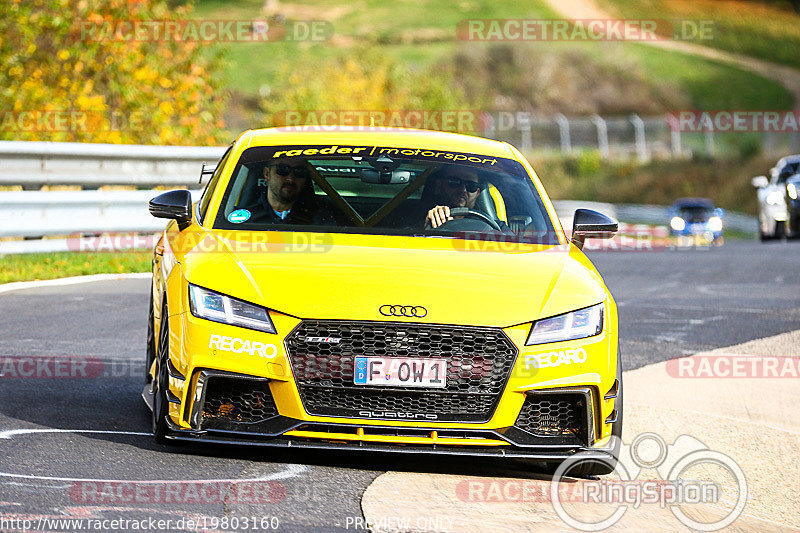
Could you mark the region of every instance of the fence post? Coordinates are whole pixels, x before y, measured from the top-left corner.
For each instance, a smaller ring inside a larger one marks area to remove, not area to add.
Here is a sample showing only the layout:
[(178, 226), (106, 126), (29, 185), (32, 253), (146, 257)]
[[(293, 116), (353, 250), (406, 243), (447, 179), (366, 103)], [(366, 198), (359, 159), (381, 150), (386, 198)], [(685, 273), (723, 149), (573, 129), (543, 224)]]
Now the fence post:
[(650, 159), (647, 151), (644, 127), (644, 121), (636, 114), (631, 114), (630, 120), (634, 127), (635, 135), (635, 143), (637, 155), (640, 162), (646, 162)]
[(674, 157), (682, 157), (682, 153), (681, 136), (679, 120), (674, 114), (671, 113), (667, 115), (665, 120), (670, 130), (671, 142), (671, 150)]
[(525, 152), (532, 150), (532, 136), (530, 115), (525, 112), (517, 112), (516, 118), (521, 134), (521, 150)]
[(484, 116), (486, 120), (487, 124), (486, 128), (484, 131), (484, 137), (491, 139), (495, 139), (495, 121), (493, 116), (489, 113), (485, 113)]
[(607, 159), (610, 157), (608, 138), (607, 125), (606, 121), (595, 113), (591, 118), (592, 123), (597, 127), (598, 148), (602, 158)]
[(713, 157), (715, 154), (715, 144), (713, 130), (710, 126), (705, 132), (705, 146), (707, 154), (708, 155)]
[(559, 129), (561, 149), (562, 153), (569, 155), (571, 154), (571, 141), (570, 136), (569, 121), (564, 115), (559, 113), (555, 117)]

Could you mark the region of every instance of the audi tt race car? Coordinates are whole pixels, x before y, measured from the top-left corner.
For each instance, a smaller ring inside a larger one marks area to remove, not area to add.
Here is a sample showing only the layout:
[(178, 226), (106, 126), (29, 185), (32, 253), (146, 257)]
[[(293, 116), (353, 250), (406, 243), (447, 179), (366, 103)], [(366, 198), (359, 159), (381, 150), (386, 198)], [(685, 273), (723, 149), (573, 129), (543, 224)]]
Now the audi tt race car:
[(154, 436), (161, 443), (188, 441), (289, 447), (509, 457), (549, 468), (578, 452), (595, 459), (585, 473), (606, 473), (614, 468), (615, 441), (622, 429), (622, 382), (616, 306), (601, 277), (581, 250), (586, 237), (611, 238), (618, 223), (597, 212), (578, 209), (569, 241), (533, 168), (513, 145), (475, 137), (429, 131), (343, 127), (327, 132), (298, 127), (246, 131), (226, 150), (196, 203), (187, 190), (168, 191), (149, 202), (152, 215), (171, 219), (154, 250), (152, 294), (147, 339), (147, 374), (143, 397), (151, 409)]

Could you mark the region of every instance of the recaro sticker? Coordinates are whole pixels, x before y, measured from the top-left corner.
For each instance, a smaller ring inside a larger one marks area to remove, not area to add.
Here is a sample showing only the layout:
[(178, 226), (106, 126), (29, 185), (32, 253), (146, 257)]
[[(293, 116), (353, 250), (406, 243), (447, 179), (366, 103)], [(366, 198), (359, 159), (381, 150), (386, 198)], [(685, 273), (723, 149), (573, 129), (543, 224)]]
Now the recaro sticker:
[(232, 212), (228, 215), (228, 221), (232, 223), (241, 223), (247, 221), (251, 216), (251, 212), (246, 209), (239, 209)]
[(223, 336), (216, 334), (211, 334), (208, 348), (215, 348), (219, 350), (235, 353), (247, 353), (250, 355), (256, 355), (266, 358), (273, 358), (277, 356), (277, 346), (273, 344), (267, 344), (256, 341), (244, 340), (240, 338)]
[(525, 356), (525, 369), (556, 367), (563, 364), (566, 365), (585, 362), (587, 359), (587, 353), (582, 347), (570, 349), (553, 351), (536, 354), (530, 354)]

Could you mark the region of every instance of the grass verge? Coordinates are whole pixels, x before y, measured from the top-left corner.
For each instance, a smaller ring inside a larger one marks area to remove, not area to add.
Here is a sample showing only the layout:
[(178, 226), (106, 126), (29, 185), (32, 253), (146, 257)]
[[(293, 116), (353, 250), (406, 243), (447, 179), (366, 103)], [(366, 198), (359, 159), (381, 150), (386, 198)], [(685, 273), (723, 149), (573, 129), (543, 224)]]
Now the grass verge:
[(19, 254), (0, 256), (0, 284), (18, 281), (42, 280), (84, 275), (107, 273), (119, 273), (150, 272), (152, 252), (108, 253), (91, 253), (65, 252), (58, 253)]

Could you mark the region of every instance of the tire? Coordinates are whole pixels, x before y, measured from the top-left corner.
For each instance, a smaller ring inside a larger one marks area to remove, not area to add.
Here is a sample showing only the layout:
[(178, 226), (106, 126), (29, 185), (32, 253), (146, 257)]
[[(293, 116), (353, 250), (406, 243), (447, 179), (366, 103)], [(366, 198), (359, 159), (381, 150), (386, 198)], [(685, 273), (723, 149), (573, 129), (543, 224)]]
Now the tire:
[[(617, 410), (617, 419), (612, 424), (612, 429), (611, 433), (614, 444), (608, 458), (604, 460), (582, 460), (575, 466), (570, 468), (567, 472), (571, 477), (592, 477), (610, 474), (616, 468), (620, 452), (622, 441), (623, 417), (623, 387), (621, 354), (618, 349), (617, 364), (617, 378), (619, 382), (618, 395), (614, 405)], [(551, 462), (525, 463), (536, 465), (538, 471), (551, 475), (555, 473), (561, 463), (560, 461), (549, 461)]]
[(155, 355), (156, 359), (156, 368), (155, 379), (151, 386), (153, 392), (152, 429), (155, 440), (160, 444), (167, 444), (170, 442), (166, 438), (168, 431), (167, 418), (169, 415), (169, 405), (166, 392), (168, 387), (168, 379), (166, 362), (169, 356), (169, 321), (166, 306), (165, 306), (162, 314), (157, 351)]
[(789, 230), (790, 230), (788, 238), (795, 240), (800, 239), (800, 216), (795, 216), (791, 218), (789, 226)]
[(147, 330), (146, 349), (145, 382), (146, 385), (151, 383), (152, 378), (149, 372), (156, 355), (156, 342), (154, 330), (154, 309), (152, 297), (152, 283), (151, 285), (150, 298)]
[(771, 238), (779, 240), (785, 237), (785, 222), (781, 221), (780, 222), (776, 222), (776, 224), (774, 234)]
[(576, 467), (569, 470), (570, 474), (577, 476), (584, 477), (607, 475), (614, 471), (617, 464), (620, 453), (622, 441), (623, 417), (623, 390), (622, 367), (621, 354), (618, 349), (617, 364), (617, 378), (619, 382), (618, 396), (615, 400), (615, 409), (617, 409), (617, 417), (616, 421), (612, 423), (612, 429), (611, 433), (614, 443), (611, 455), (606, 461), (584, 461)]

